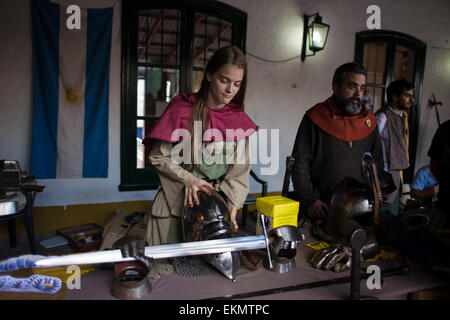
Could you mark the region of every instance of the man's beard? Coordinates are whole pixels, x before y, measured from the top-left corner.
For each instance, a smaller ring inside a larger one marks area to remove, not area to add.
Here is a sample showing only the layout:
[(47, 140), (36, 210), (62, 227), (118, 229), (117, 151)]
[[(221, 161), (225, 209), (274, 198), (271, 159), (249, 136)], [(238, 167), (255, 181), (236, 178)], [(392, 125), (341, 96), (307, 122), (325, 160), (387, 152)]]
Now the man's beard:
[(361, 98), (360, 100), (359, 97), (353, 97), (349, 99), (343, 99), (337, 98), (338, 106), (342, 110), (349, 114), (353, 114), (361, 112), (362, 104)]
[(397, 109), (398, 109), (402, 111), (406, 111), (410, 110), (411, 106), (412, 105), (408, 106), (405, 102), (405, 104), (398, 104)]

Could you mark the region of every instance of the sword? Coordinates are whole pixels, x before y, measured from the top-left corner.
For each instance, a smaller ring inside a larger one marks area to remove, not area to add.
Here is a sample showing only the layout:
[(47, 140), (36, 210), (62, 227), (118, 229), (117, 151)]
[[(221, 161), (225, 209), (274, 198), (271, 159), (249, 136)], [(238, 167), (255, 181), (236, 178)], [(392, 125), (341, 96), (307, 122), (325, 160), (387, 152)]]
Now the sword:
[[(144, 255), (152, 259), (161, 259), (177, 257), (200, 255), (228, 252), (246, 250), (262, 249), (266, 248), (266, 240), (263, 234), (258, 236), (252, 236), (221, 239), (181, 243), (152, 246), (148, 246), (144, 248)], [(137, 260), (132, 257), (123, 257), (121, 249), (112, 250), (74, 254), (60, 256), (48, 257), (36, 261), (30, 266), (33, 268), (43, 268), (73, 265), (113, 263)]]

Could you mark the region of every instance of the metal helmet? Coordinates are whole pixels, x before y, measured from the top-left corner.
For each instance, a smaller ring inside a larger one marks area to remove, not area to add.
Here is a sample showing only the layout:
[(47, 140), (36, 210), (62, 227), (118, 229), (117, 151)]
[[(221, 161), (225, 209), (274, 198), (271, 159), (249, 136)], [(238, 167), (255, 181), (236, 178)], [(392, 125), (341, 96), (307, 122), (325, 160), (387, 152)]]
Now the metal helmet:
[(373, 201), (373, 194), (371, 191), (370, 186), (350, 177), (345, 177), (339, 184), (331, 198), (329, 203), (327, 216), (323, 224), (317, 230), (318, 234), (325, 240), (332, 242), (347, 242), (355, 230), (361, 228), (365, 229), (373, 226), (373, 214), (374, 210)]
[(201, 191), (197, 193), (199, 204), (192, 207), (186, 207), (183, 211), (183, 218), (182, 224), (184, 241), (190, 241), (206, 240), (222, 238), (226, 238), (231, 236), (231, 229), (229, 221), (229, 215), (227, 205), (224, 199), (216, 191), (212, 190), (210, 195)]
[[(188, 242), (217, 239), (231, 238), (232, 232), (229, 219), (229, 212), (225, 201), (220, 194), (211, 189), (211, 195), (201, 191), (197, 193), (199, 204), (192, 207), (185, 207), (183, 211), (182, 221), (183, 239)], [(205, 256), (205, 260), (216, 268), (227, 277), (234, 281), (236, 272), (240, 265), (240, 257), (239, 252), (226, 252), (222, 253)]]

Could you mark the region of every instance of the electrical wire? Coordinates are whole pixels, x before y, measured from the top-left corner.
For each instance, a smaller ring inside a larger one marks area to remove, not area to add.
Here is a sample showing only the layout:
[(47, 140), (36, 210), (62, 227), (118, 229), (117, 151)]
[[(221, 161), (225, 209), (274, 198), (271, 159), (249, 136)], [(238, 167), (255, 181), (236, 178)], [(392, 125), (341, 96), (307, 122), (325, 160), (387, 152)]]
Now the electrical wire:
[(283, 63), (291, 61), (297, 59), (301, 57), (301, 55), (300, 55), (290, 58), (282, 60), (273, 60), (260, 57), (251, 53), (247, 51), (246, 54), (250, 56), (259, 60), (260, 60), (271, 63)]

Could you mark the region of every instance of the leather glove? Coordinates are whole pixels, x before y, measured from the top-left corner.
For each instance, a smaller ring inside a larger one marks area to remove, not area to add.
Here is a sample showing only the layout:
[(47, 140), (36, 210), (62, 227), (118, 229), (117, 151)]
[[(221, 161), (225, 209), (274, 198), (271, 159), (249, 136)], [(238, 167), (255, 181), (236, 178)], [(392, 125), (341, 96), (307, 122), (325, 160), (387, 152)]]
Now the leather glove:
[(342, 272), (350, 269), (351, 263), (351, 248), (347, 246), (341, 244), (337, 244), (319, 251), (312, 257), (310, 261), (315, 268), (319, 269), (328, 270), (326, 271), (332, 270), (335, 272)]

